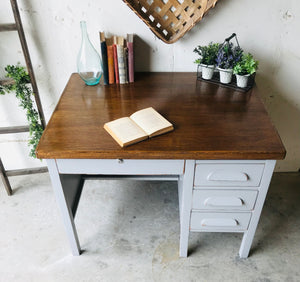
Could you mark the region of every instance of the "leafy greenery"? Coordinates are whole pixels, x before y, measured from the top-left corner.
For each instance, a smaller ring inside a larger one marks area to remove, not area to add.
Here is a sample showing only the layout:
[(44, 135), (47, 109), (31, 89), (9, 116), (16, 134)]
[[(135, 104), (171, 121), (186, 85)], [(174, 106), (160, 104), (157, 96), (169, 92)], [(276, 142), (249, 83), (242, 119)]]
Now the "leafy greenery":
[(41, 137), (43, 132), (43, 128), (40, 121), (38, 112), (34, 108), (31, 96), (34, 95), (31, 88), (27, 86), (30, 82), (30, 78), (25, 68), (19, 65), (15, 66), (9, 64), (5, 69), (7, 75), (6, 76), (13, 79), (15, 83), (10, 85), (0, 86), (0, 94), (4, 95), (6, 93), (15, 92), (16, 96), (19, 101), (19, 105), (26, 111), (26, 116), (29, 123), (29, 133), (30, 137), (28, 143), (29, 146), (31, 146), (30, 156), (36, 158), (35, 150), (38, 143)]
[(244, 54), (239, 62), (234, 66), (233, 71), (234, 74), (242, 75), (253, 74), (257, 70), (259, 62), (254, 59), (252, 55), (253, 54), (247, 53), (249, 54)]
[(193, 51), (199, 55), (200, 57), (199, 59), (195, 60), (195, 62), (193, 63), (200, 64), (211, 65), (215, 65), (218, 51), (219, 49), (219, 43), (216, 43), (210, 42), (209, 45), (205, 46), (197, 46)]
[(216, 63), (217, 67), (224, 69), (232, 69), (242, 57), (243, 51), (239, 46), (233, 46), (233, 43), (230, 42), (230, 43), (223, 45), (219, 50), (218, 55), (217, 53)]

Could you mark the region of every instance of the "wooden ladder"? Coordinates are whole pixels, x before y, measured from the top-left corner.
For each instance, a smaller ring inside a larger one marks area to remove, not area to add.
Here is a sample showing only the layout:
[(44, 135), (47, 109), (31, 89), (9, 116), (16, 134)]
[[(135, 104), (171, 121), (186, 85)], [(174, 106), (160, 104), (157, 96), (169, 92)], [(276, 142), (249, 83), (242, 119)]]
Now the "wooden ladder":
[[(44, 115), (41, 103), (38, 89), (32, 65), (24, 32), (17, 3), (17, 0), (10, 0), (12, 9), (14, 15), (15, 23), (4, 24), (0, 24), (0, 32), (4, 32), (17, 31), (20, 41), (22, 48), (23, 53), (26, 63), (28, 73), (30, 77), (30, 83), (31, 83), (38, 112), (41, 122), (43, 129), (46, 125)], [(9, 170), (10, 171), (5, 170), (5, 169), (0, 156), (0, 175), (8, 195), (12, 195), (12, 191), (8, 176), (12, 176), (28, 174), (46, 172), (48, 168), (44, 167), (27, 169)], [(14, 126), (10, 127), (0, 127), (0, 134), (9, 134), (14, 133), (29, 132), (29, 126)], [(7, 79), (0, 81), (1, 85), (15, 83), (10, 79)]]

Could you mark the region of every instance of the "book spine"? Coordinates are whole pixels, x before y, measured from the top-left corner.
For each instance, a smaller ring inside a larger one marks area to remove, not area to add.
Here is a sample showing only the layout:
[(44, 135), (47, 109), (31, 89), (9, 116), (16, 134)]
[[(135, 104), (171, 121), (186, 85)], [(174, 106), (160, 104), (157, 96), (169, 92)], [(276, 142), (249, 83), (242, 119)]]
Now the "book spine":
[(125, 71), (125, 83), (128, 83), (129, 82), (128, 71), (128, 48), (126, 47), (124, 47), (124, 55)]
[(113, 53), (114, 63), (115, 79), (117, 84), (120, 83), (119, 78), (118, 64), (117, 51), (117, 46), (115, 43), (113, 46)]
[(103, 67), (103, 72), (104, 84), (107, 85), (109, 84), (109, 80), (108, 67), (108, 63), (107, 48), (105, 40), (100, 43), (101, 47), (101, 51)]
[(121, 84), (125, 84), (126, 80), (125, 70), (124, 51), (124, 47), (120, 45), (118, 45), (116, 46), (117, 50), (118, 68), (119, 74), (119, 83)]
[(107, 52), (108, 70), (109, 80), (109, 84), (114, 84), (115, 81), (114, 76), (114, 63), (113, 46), (111, 45), (109, 46), (107, 46)]
[(128, 54), (128, 70), (129, 82), (134, 82), (134, 57), (133, 46), (133, 42), (127, 42)]

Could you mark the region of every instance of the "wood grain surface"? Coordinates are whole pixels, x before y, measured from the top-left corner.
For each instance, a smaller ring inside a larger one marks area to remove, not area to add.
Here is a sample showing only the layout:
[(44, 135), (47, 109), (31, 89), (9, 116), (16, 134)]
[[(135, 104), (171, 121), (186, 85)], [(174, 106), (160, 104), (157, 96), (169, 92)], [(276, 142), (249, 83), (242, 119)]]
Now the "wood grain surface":
[[(43, 159), (112, 159), (116, 158), (125, 159), (224, 159), (283, 159), (285, 155), (285, 149), (276, 130), (272, 124), (261, 100), (256, 87), (246, 93), (237, 91), (202, 81), (196, 81), (196, 73), (137, 73), (135, 83), (120, 85), (107, 85), (87, 86), (80, 78), (78, 74), (72, 74), (66, 87), (37, 147), (37, 157)], [(103, 128), (104, 123), (121, 117), (128, 116), (136, 111), (148, 107), (153, 107), (174, 125), (175, 131), (126, 147), (122, 149)]]

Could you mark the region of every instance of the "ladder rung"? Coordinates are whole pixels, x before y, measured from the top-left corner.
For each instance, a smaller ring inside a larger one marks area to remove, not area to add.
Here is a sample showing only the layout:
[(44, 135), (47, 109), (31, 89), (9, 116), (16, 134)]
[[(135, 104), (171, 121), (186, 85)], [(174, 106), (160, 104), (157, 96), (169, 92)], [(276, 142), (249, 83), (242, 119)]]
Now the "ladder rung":
[(0, 85), (6, 86), (4, 85), (10, 85), (14, 84), (15, 81), (11, 78), (7, 79), (0, 79)]
[(48, 172), (48, 168), (46, 167), (39, 167), (35, 168), (20, 169), (14, 170), (7, 170), (6, 173), (7, 176), (17, 176), (21, 175), (34, 174)]
[(29, 132), (29, 126), (13, 126), (11, 127), (0, 127), (0, 134), (7, 134), (14, 133)]
[(17, 30), (17, 25), (14, 23), (10, 24), (0, 24), (0, 32), (10, 31), (14, 31)]

